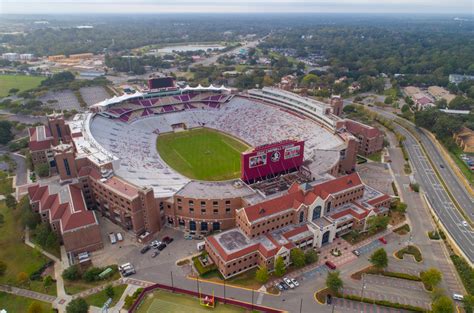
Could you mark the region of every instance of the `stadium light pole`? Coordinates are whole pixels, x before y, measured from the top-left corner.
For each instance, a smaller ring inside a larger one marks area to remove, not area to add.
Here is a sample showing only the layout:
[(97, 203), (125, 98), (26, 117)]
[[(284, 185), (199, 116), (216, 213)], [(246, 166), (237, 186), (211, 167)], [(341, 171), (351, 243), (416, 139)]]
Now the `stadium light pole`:
[(197, 292), (199, 295), (199, 277), (196, 278), (197, 286)]
[(300, 308), (299, 312), (301, 313), (302, 312), (302, 308), (303, 298), (301, 298), (300, 303)]
[(254, 308), (254, 289), (252, 289), (252, 303), (251, 310), (255, 309)]
[(173, 273), (174, 272), (170, 271), (171, 277), (172, 291), (173, 293), (174, 291), (174, 284), (173, 277)]
[(226, 302), (226, 280), (224, 276), (224, 305)]

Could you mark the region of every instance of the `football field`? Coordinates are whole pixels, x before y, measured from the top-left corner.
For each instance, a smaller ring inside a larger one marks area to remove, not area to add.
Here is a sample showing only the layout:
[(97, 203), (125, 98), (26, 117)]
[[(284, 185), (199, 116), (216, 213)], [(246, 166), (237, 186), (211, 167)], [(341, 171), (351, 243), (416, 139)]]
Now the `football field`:
[(245, 151), (249, 146), (227, 135), (217, 131), (205, 128), (200, 128), (179, 132), (162, 134), (158, 136), (157, 143), (157, 148), (160, 155), (167, 164), (178, 172), (187, 177), (194, 179), (211, 181), (226, 180), (240, 177), (241, 163), (240, 158), (241, 152)]
[(153, 313), (157, 312), (176, 313), (202, 313), (206, 312), (225, 313), (244, 313), (248, 311), (242, 308), (230, 305), (218, 304), (213, 308), (208, 308), (201, 306), (198, 299), (193, 297), (169, 292), (161, 290), (154, 292), (146, 297), (144, 301), (140, 305), (137, 311), (139, 313)]

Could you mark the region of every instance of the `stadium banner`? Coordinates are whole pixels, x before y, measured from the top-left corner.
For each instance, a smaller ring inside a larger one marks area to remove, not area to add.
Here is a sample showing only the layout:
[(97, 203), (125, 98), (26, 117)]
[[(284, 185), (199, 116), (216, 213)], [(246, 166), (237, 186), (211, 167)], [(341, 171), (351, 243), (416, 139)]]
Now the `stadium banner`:
[(278, 142), (257, 147), (250, 151), (244, 152), (241, 155), (242, 170), (241, 175), (241, 179), (246, 182), (250, 183), (267, 178), (273, 177), (280, 174), (298, 170), (303, 163), (304, 151), (304, 141), (288, 140)]

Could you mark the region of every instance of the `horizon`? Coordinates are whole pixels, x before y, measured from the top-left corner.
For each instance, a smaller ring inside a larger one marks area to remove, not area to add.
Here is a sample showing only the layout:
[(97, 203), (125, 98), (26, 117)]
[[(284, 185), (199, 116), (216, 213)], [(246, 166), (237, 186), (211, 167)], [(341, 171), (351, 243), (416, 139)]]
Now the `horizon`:
[(432, 1), (428, 0), (337, 0), (333, 1), (323, 0), (295, 1), (275, 0), (241, 1), (234, 0), (225, 2), (214, 0), (201, 1), (193, 0), (157, 1), (149, 0), (120, 0), (116, 1), (108, 0), (89, 1), (85, 0), (25, 0), (21, 1), (9, 0), (0, 0), (0, 15), (46, 15), (69, 14), (73, 15), (92, 14), (143, 14), (147, 15), (154, 14), (161, 14), (165, 15), (176, 14), (281, 14), (380, 14), (449, 15), (457, 15), (470, 16), (474, 15), (474, 2), (469, 0), (460, 0), (452, 2), (441, 0)]

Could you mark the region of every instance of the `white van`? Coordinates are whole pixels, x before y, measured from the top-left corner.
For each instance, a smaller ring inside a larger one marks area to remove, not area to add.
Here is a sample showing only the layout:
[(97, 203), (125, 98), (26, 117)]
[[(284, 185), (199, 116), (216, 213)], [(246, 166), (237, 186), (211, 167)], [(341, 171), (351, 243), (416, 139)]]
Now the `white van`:
[(119, 231), (116, 235), (117, 239), (119, 242), (123, 241), (123, 237), (121, 233)]
[(198, 243), (197, 244), (197, 250), (199, 251), (203, 251), (205, 247), (205, 242), (203, 241)]
[(111, 244), (115, 244), (117, 241), (117, 239), (114, 233), (112, 231), (110, 234), (109, 232), (109, 237)]
[(452, 297), (453, 297), (454, 300), (463, 301), (464, 298), (463, 295), (457, 294), (454, 293)]
[(119, 271), (121, 271), (122, 272), (127, 270), (128, 269), (134, 268), (133, 267), (131, 263), (126, 263), (124, 264), (123, 264), (118, 267)]

